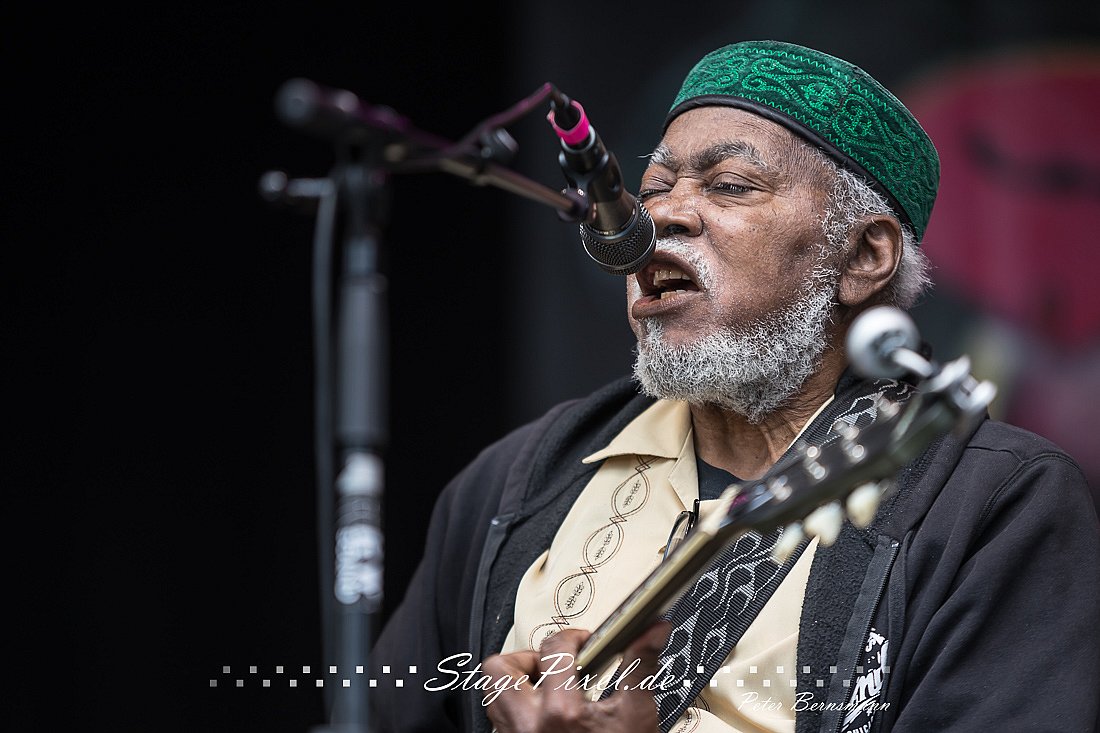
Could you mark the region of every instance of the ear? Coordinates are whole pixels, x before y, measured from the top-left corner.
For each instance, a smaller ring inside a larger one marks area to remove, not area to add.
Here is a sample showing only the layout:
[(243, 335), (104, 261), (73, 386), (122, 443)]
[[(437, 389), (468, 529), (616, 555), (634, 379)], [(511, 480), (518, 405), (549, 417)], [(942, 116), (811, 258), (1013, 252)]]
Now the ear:
[(882, 292), (895, 273), (902, 251), (902, 236), (899, 221), (893, 217), (881, 215), (864, 217), (851, 228), (849, 235), (849, 254), (842, 269), (839, 285), (839, 302), (845, 306), (856, 307), (870, 303)]

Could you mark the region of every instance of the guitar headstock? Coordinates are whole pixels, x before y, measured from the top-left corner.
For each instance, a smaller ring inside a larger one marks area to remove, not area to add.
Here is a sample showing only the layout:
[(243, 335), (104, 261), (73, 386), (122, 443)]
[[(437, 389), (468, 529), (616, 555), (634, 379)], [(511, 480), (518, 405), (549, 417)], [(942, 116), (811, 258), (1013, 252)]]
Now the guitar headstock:
[(909, 371), (920, 379), (905, 401), (894, 401), (883, 392), (874, 398), (870, 422), (861, 428), (840, 418), (820, 444), (796, 443), (788, 458), (778, 463), (763, 479), (731, 486), (732, 496), (722, 522), (725, 531), (769, 530), (780, 525), (785, 529), (773, 552), (777, 561), (784, 561), (805, 537), (816, 537), (825, 546), (834, 542), (846, 517), (858, 527), (866, 527), (875, 516), (883, 498), (893, 490), (895, 473), (941, 435), (951, 430), (963, 430), (982, 416), (997, 391), (990, 382), (977, 382), (970, 374), (969, 360), (965, 356), (940, 366), (915, 353), (916, 329), (907, 315), (895, 308), (881, 307), (864, 312), (851, 328), (847, 344), (853, 367), (865, 377), (891, 378)]

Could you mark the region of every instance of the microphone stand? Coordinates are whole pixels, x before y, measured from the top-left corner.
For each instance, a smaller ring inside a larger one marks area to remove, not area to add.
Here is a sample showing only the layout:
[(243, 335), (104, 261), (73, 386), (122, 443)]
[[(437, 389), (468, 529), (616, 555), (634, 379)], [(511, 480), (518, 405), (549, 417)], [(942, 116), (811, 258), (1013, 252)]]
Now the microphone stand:
[(392, 109), (366, 105), (350, 92), (325, 88), (303, 78), (286, 82), (277, 96), (276, 111), (286, 124), (333, 142), (337, 161), (328, 178), (290, 180), (279, 170), (262, 175), (259, 192), (265, 200), (316, 213), (313, 259), (313, 317), (315, 360), (315, 419), (323, 650), (326, 660), (336, 660), (337, 678), (324, 686), (326, 722), (312, 733), (371, 733), (367, 685), (351, 683), (366, 666), (383, 598), (383, 549), (382, 504), (388, 436), (388, 340), (387, 279), (379, 267), (385, 245), (382, 234), (389, 195), (389, 174), (440, 171), (463, 177), (477, 185), (491, 185), (553, 207), (563, 221), (582, 221), (589, 213), (589, 203), (578, 189), (555, 191), (527, 179), (497, 163), (515, 153), (516, 144), (502, 126), (525, 114), (546, 98), (560, 99), (560, 93), (549, 83), (509, 110), (484, 122), (455, 144), (418, 131)]

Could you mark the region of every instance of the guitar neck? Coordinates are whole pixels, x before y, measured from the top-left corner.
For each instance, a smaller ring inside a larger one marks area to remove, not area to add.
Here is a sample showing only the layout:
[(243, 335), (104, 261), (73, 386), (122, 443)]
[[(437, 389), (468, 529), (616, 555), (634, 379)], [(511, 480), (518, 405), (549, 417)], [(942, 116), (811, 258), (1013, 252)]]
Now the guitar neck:
[(629, 644), (660, 618), (701, 573), (727, 543), (737, 536), (732, 527), (710, 528), (697, 527), (666, 560), (656, 567), (649, 575), (592, 634), (577, 655), (576, 664), (580, 669), (599, 674), (606, 670)]

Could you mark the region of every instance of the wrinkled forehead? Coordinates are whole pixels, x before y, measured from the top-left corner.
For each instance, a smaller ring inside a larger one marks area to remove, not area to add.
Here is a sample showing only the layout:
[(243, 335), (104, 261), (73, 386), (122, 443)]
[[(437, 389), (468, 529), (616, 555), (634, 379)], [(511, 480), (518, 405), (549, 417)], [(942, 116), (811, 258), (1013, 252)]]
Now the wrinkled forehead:
[(814, 173), (809, 177), (815, 184), (823, 181), (822, 176), (824, 159), (801, 139), (782, 126), (750, 112), (729, 107), (716, 106), (693, 109), (680, 115), (669, 124), (662, 139), (650, 155), (650, 163), (677, 173), (700, 173), (730, 161), (734, 162), (780, 183), (792, 183), (803, 178), (806, 172)]
[(774, 154), (793, 144), (796, 138), (789, 130), (763, 117), (741, 109), (719, 106), (698, 107), (680, 115), (671, 122), (665, 130), (660, 144), (669, 149), (685, 151), (689, 149), (708, 146), (719, 140), (736, 141), (756, 149), (761, 154)]
[(753, 143), (738, 139), (719, 139), (700, 148), (693, 148), (683, 153), (677, 152), (662, 142), (654, 150), (649, 157), (650, 163), (666, 168), (676, 173), (687, 172), (695, 173), (711, 169), (728, 160), (736, 160), (762, 172), (774, 171), (777, 166), (771, 164)]

